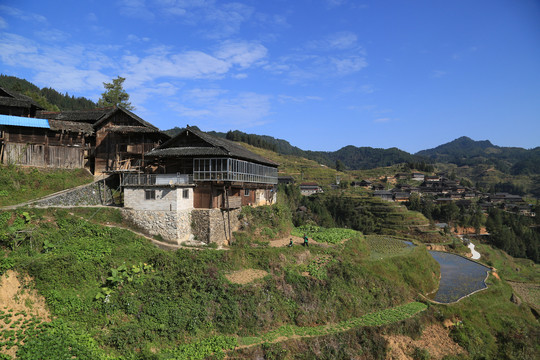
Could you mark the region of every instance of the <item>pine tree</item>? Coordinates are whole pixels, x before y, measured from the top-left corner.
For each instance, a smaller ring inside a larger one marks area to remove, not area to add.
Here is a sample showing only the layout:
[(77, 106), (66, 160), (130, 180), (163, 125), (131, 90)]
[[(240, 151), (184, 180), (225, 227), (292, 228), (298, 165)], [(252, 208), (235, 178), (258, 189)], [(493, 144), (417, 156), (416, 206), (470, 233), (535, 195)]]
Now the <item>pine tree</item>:
[(112, 80), (112, 83), (103, 83), (106, 90), (98, 101), (98, 107), (118, 106), (119, 105), (128, 110), (133, 110), (135, 109), (128, 100), (130, 96), (123, 88), (123, 83), (126, 79), (122, 77), (118, 76), (117, 78)]

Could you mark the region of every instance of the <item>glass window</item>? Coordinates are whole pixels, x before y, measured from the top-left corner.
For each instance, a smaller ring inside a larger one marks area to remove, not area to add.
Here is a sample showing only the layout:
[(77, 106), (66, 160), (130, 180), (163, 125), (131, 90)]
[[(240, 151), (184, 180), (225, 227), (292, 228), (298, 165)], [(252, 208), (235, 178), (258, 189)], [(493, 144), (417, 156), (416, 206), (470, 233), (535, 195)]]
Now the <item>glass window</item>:
[(155, 190), (145, 190), (145, 200), (155, 200), (156, 198), (156, 194)]

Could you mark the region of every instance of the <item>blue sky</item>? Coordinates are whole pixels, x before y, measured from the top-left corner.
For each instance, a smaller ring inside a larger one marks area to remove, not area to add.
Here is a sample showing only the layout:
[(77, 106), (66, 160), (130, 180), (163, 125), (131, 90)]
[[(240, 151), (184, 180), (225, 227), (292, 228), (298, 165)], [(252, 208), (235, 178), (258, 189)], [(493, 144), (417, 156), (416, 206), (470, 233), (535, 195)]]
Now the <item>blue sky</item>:
[(333, 151), (347, 145), (387, 148), (396, 147), (411, 152), (434, 147), (464, 135), (477, 140), (489, 139), (498, 146), (540, 147), (540, 2), (535, 0), (425, 0), (368, 1), (346, 0), (261, 0), (257, 1), (177, 0), (42, 1), (0, 0), (0, 72), (26, 79), (41, 87), (53, 87), (59, 91), (98, 100), (104, 84), (119, 75), (127, 78), (125, 85), (138, 115), (162, 129), (195, 125), (206, 131), (238, 130), (282, 138), (303, 149)]

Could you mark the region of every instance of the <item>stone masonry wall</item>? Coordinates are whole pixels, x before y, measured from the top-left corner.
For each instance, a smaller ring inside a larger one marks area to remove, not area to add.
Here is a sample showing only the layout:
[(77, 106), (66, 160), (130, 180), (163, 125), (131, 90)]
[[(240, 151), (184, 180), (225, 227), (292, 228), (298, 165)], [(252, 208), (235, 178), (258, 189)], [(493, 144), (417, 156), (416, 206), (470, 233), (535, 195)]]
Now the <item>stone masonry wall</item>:
[(87, 185), (78, 187), (74, 189), (68, 190), (55, 195), (43, 198), (32, 203), (32, 205), (41, 207), (54, 206), (81, 206), (104, 205), (108, 205), (113, 204), (111, 189), (111, 182), (106, 180), (102, 180)]
[(167, 242), (175, 244), (179, 244), (177, 223), (178, 225), (178, 217), (176, 212), (166, 211), (137, 210), (127, 209), (123, 208), (122, 213), (123, 217), (134, 225), (150, 235), (159, 235)]
[[(220, 245), (226, 244), (229, 236), (229, 230), (228, 215), (226, 210), (216, 209), (194, 209), (192, 212), (192, 230), (197, 240), (209, 243), (211, 242)], [(241, 209), (230, 210), (230, 215), (231, 233), (238, 230), (240, 226), (240, 222), (238, 219)]]
[[(132, 210), (123, 208), (122, 211), (123, 217), (134, 225), (150, 235), (160, 235), (164, 241), (175, 244), (179, 244), (192, 238), (207, 243), (216, 243), (219, 245), (229, 244), (227, 242), (229, 235), (228, 226), (228, 216), (227, 212), (220, 209), (200, 209), (172, 211)], [(241, 209), (230, 210), (231, 234), (239, 229), (241, 223), (238, 219)]]

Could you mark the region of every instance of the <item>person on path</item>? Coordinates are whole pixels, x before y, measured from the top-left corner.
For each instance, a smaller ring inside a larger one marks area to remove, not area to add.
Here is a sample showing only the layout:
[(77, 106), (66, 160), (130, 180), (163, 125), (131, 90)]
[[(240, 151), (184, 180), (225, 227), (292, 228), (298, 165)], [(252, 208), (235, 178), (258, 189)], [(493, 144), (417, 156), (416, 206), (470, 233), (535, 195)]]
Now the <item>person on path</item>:
[(288, 247), (292, 247), (293, 245), (293, 240), (291, 237), (290, 240)]
[(303, 245), (306, 247), (310, 246), (308, 244), (308, 238), (306, 234), (304, 234), (304, 241)]

